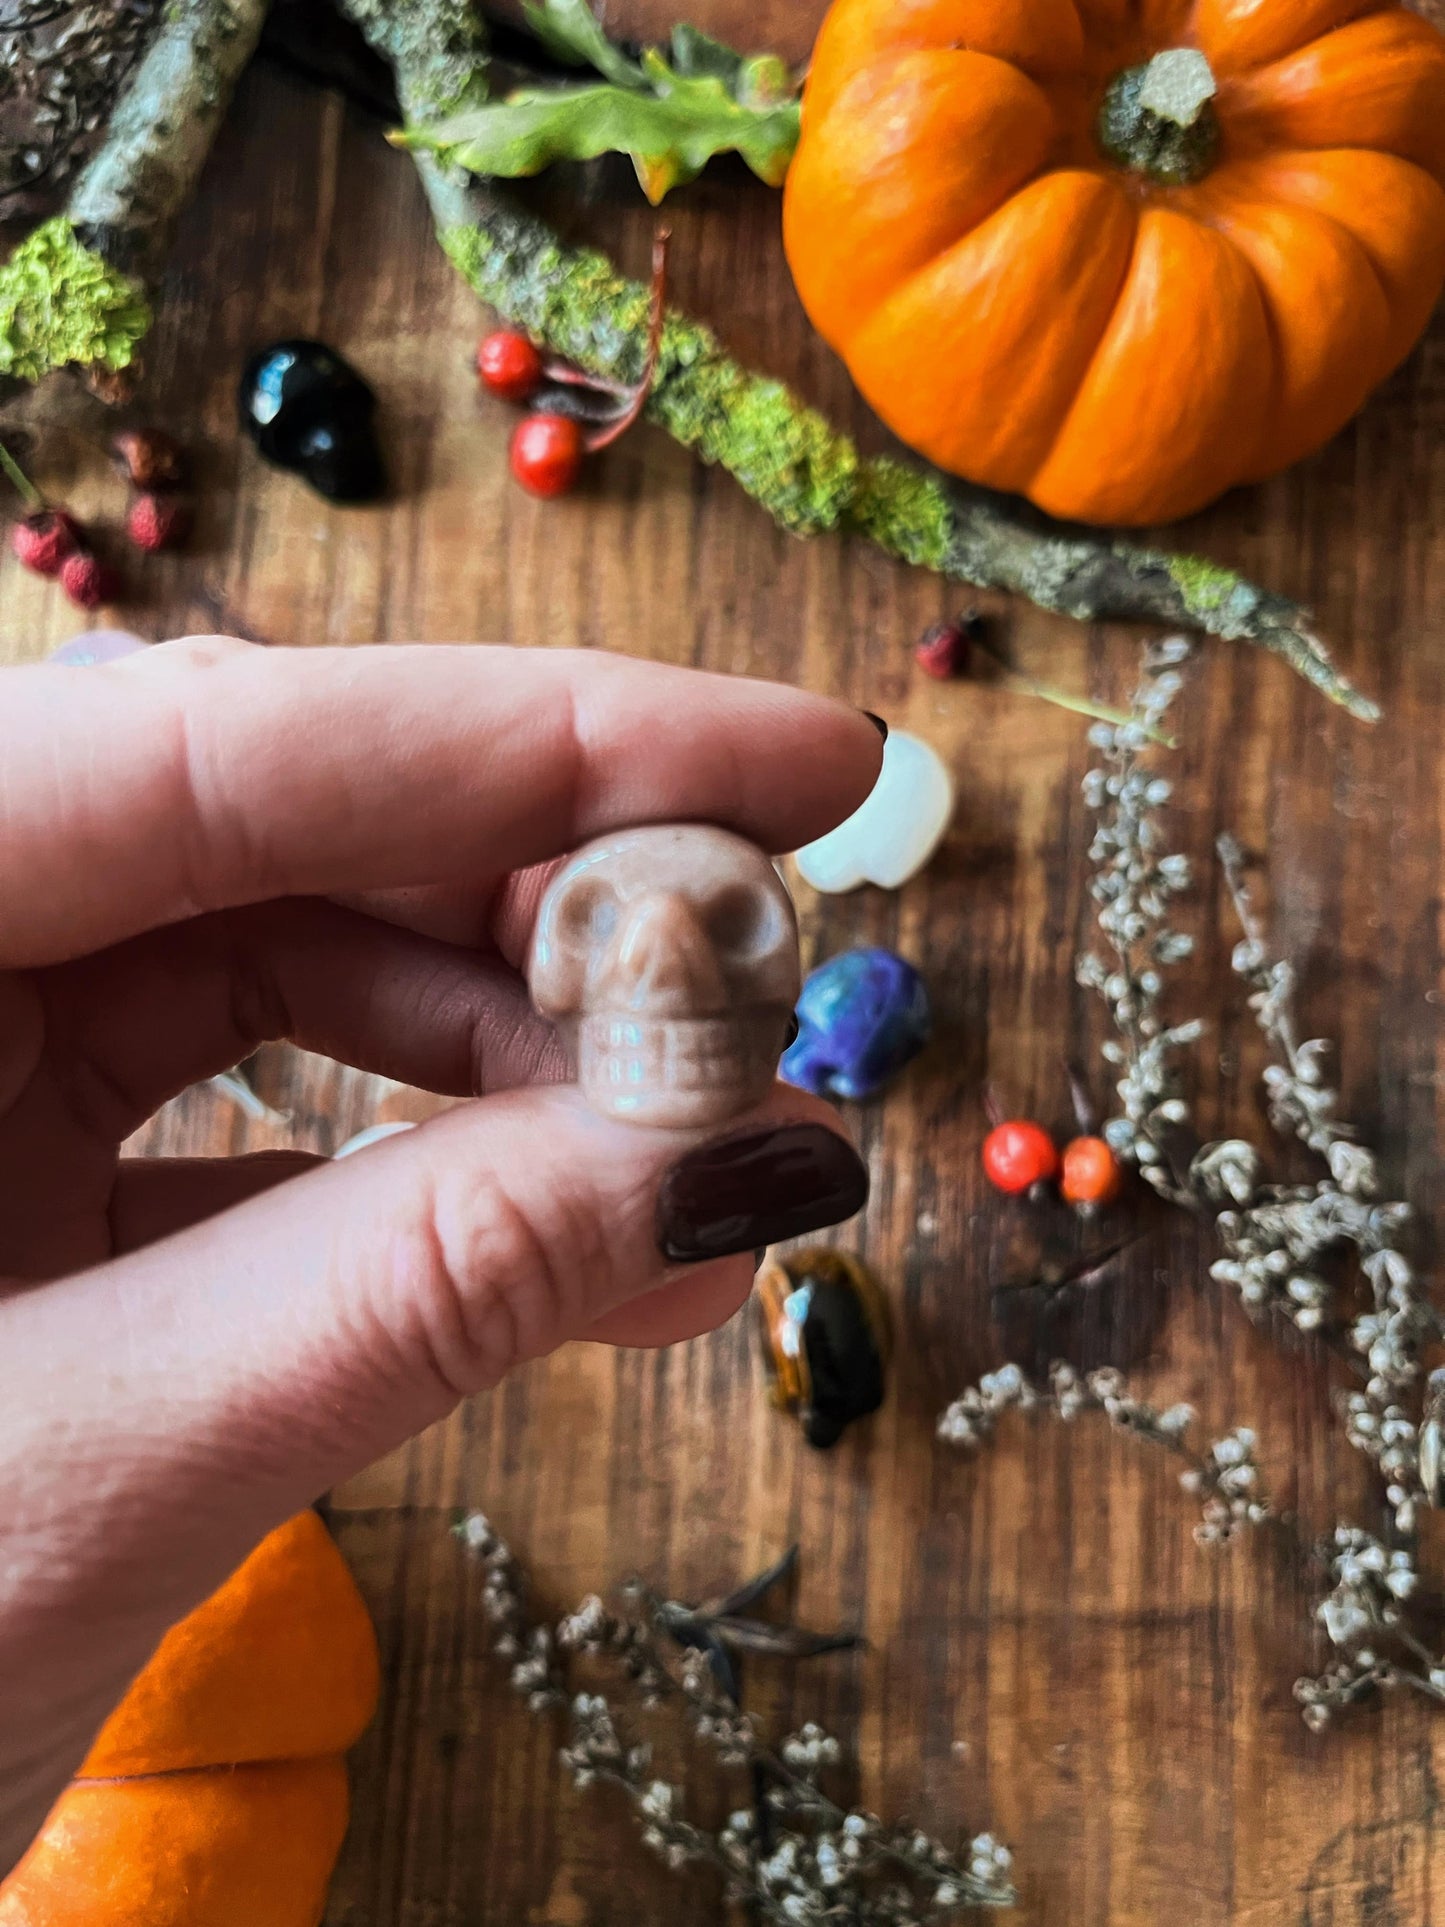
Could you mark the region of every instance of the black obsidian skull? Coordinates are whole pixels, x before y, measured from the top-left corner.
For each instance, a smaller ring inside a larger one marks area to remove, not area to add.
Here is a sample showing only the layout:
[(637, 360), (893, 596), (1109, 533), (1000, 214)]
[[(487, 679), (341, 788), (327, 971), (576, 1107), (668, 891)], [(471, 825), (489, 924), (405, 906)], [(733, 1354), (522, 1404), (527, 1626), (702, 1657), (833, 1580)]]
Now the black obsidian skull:
[(266, 460), (299, 474), (327, 499), (345, 503), (373, 501), (382, 494), (386, 479), (374, 427), (376, 400), (372, 390), (338, 353), (316, 340), (296, 339), (274, 343), (251, 356), (241, 380), (238, 399), (241, 422)]

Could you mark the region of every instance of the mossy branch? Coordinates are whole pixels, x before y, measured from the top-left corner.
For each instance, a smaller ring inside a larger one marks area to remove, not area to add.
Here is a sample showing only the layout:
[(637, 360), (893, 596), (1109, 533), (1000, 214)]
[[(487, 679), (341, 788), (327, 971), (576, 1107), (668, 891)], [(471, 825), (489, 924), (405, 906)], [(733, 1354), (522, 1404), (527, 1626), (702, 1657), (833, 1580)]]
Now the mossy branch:
[[(889, 458), (868, 457), (779, 382), (751, 372), (727, 355), (709, 330), (672, 310), (647, 415), (705, 461), (720, 464), (785, 528), (803, 535), (834, 531), (864, 535), (895, 557), (976, 587), (1009, 590), (1045, 609), (1083, 620), (1128, 619), (1184, 627), (1265, 647), (1355, 717), (1374, 721), (1380, 712), (1337, 671), (1300, 606), (1200, 558), (1144, 548), (1101, 532), (1056, 523), (1020, 503)], [(548, 228), (488, 184), (466, 181), (417, 156), (444, 249), (482, 300), (551, 350), (599, 374), (630, 383), (641, 372), (648, 290), (618, 275), (601, 254), (565, 248)]]
[(34, 231), (0, 270), (0, 394), (69, 364), (116, 374), (128, 366), (152, 319), (146, 288), (159, 270), (175, 224), (195, 184), (242, 69), (258, 41), (268, 0), (169, 0), (159, 28), (117, 102), (100, 147), (75, 182), (64, 212)]

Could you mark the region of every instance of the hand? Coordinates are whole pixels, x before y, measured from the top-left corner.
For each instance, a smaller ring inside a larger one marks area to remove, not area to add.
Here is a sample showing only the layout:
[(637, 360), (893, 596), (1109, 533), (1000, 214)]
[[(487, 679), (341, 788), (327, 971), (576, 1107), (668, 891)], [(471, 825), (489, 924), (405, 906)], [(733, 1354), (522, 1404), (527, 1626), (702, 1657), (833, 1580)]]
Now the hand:
[[(783, 1086), (716, 1144), (600, 1120), (583, 1106), (517, 975), (548, 861), (606, 829), (644, 820), (716, 820), (780, 851), (821, 834), (861, 802), (880, 768), (879, 735), (856, 710), (789, 689), (591, 654), (429, 647), (288, 651), (211, 638), (167, 644), (102, 667), (0, 671), (0, 1809), (0, 1871), (17, 1858), (102, 1721), (166, 1628), (217, 1585), (271, 1526), (519, 1364), (574, 1338), (653, 1346), (701, 1332), (731, 1315), (749, 1291), (754, 1247), (851, 1216), (867, 1195), (864, 1170), (825, 1106)], [(216, 1161), (123, 1160), (117, 1147), (170, 1096), (277, 1038), (469, 1103), (338, 1164), (292, 1152)]]

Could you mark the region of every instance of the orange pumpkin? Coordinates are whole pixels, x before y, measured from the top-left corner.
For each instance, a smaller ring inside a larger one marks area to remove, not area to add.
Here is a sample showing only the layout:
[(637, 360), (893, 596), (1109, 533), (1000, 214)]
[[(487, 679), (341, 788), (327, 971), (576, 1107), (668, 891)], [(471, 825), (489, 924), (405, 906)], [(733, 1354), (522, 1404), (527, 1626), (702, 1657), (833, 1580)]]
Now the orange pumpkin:
[(1333, 435), (1419, 336), (1445, 275), (1445, 40), (1402, 6), (1342, 0), (835, 0), (819, 34), (804, 100), (802, 138), (786, 182), (784, 243), (807, 313), (880, 415), (905, 441), (948, 471), (1030, 498), (1056, 515), (1123, 524), (1168, 520), (1199, 508), (1229, 486), (1273, 473)]
[(373, 1629), (349, 1571), (318, 1517), (308, 1511), (271, 1534), (222, 1588), (168, 1633), (108, 1722), (22, 1862), (0, 1886), (0, 1927), (316, 1927), (347, 1821), (345, 1752), (370, 1720), (377, 1694), (377, 1656)]

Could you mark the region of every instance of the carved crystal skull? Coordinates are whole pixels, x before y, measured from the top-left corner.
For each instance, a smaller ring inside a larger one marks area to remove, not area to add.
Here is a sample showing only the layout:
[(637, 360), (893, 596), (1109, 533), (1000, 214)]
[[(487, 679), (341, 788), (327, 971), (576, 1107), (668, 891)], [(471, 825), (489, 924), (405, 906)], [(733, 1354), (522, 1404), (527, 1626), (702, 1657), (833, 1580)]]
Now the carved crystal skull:
[(570, 1050), (585, 1097), (603, 1115), (664, 1128), (717, 1123), (763, 1099), (774, 1078), (801, 983), (796, 921), (788, 891), (768, 857), (745, 839), (713, 826), (643, 826), (609, 835), (578, 852), (554, 877), (540, 908), (529, 965), (531, 996), (539, 1012), (557, 1023)]

